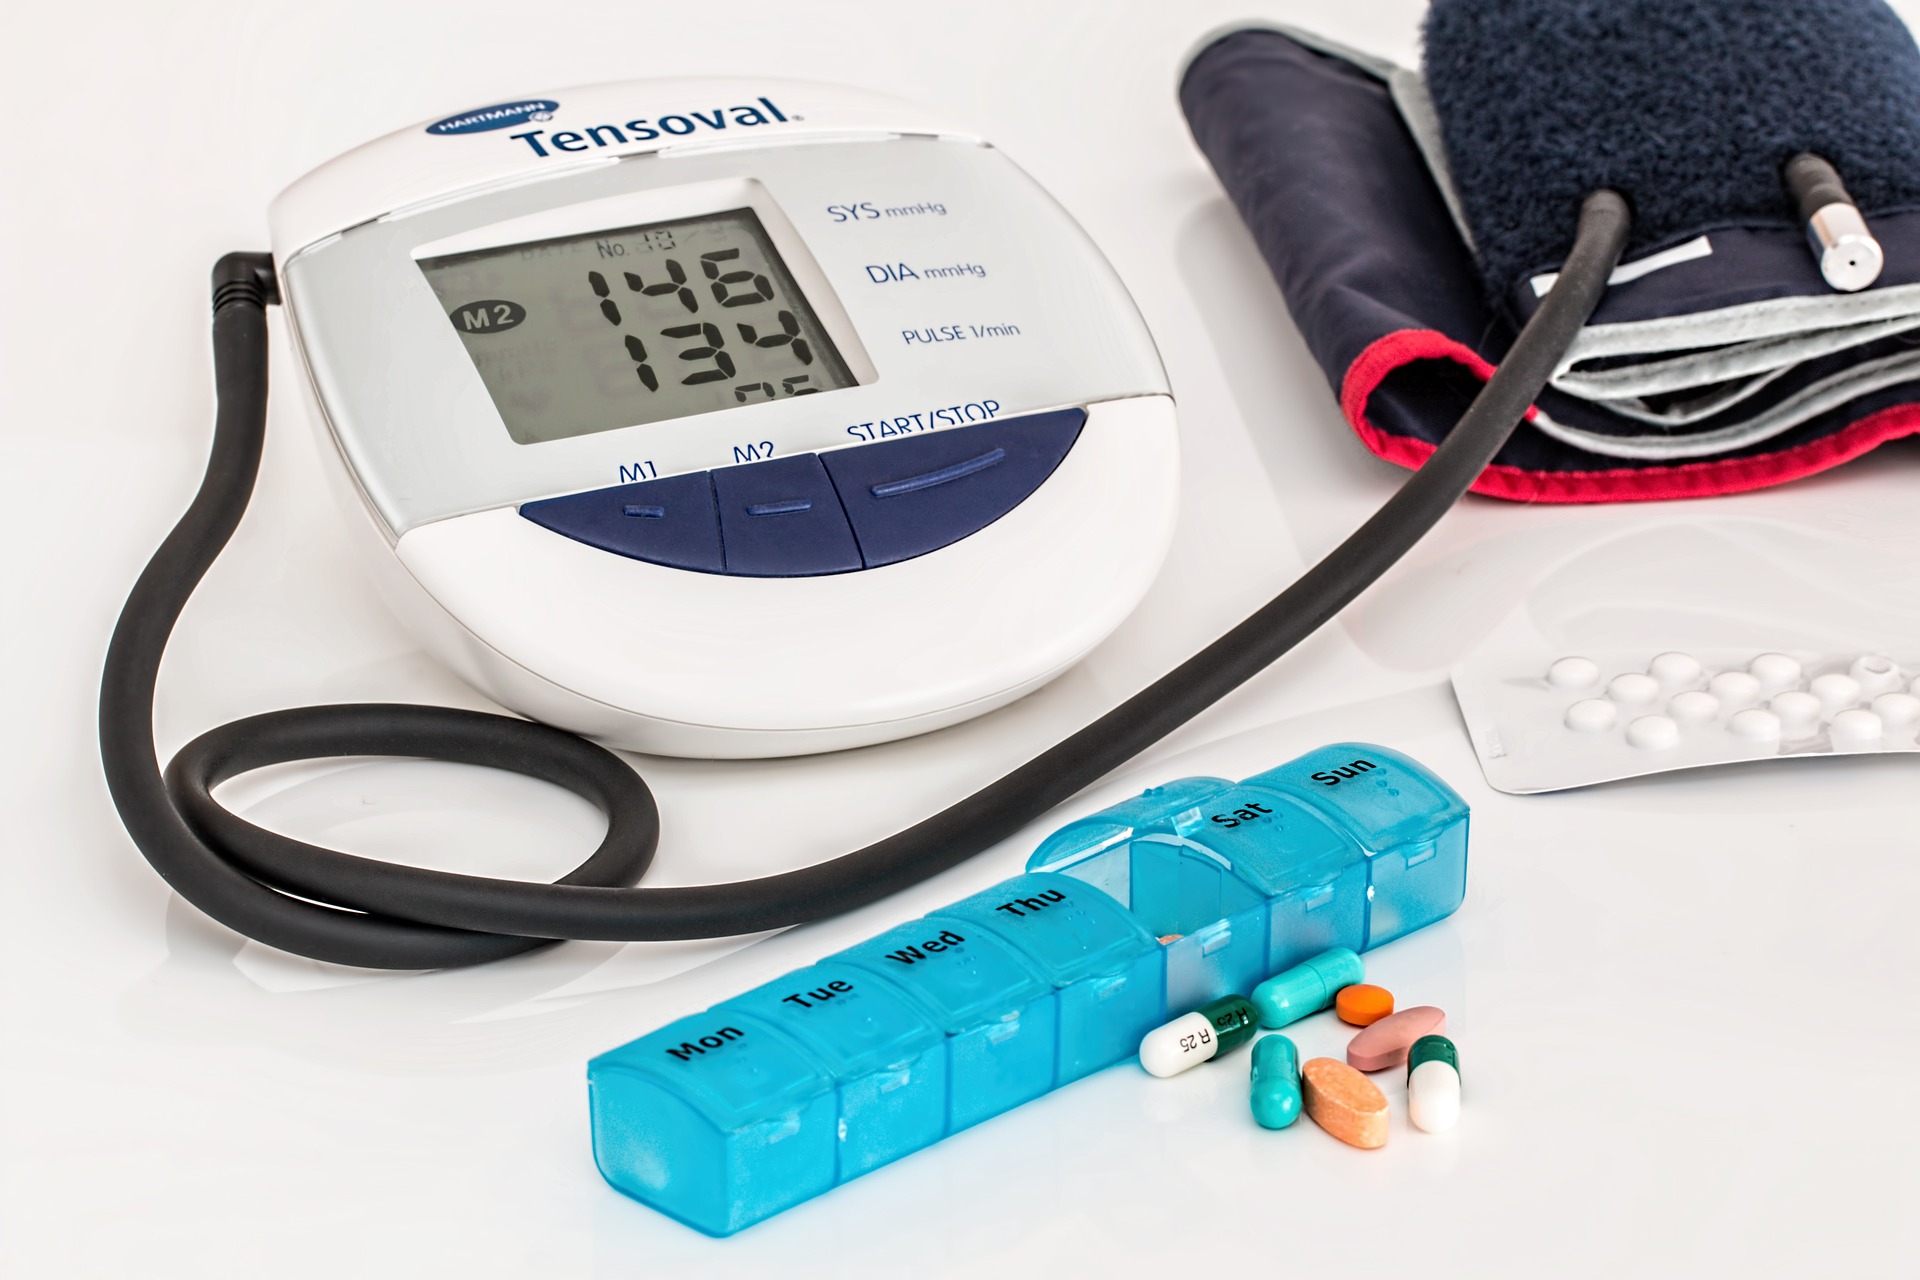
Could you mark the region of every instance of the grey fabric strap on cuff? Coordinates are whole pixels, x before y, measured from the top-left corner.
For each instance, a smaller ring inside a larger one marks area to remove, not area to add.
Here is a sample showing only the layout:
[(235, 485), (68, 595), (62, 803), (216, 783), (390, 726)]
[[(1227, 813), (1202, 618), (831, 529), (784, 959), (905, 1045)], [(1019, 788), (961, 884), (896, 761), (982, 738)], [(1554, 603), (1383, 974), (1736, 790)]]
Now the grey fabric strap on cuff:
[[(1583, 432), (1558, 437), (1610, 456), (1674, 459), (1704, 456), (1763, 441), (1850, 398), (1913, 377), (1914, 364), (1902, 355), (1869, 361), (1820, 380), (1739, 420), (1709, 431), (1680, 436), (1667, 434), (1730, 412), (1801, 365), (1920, 329), (1920, 286), (1909, 285), (1855, 294), (1782, 298), (1715, 310), (1620, 324), (1587, 326), (1551, 382), (1556, 389), (1658, 430), (1653, 435), (1615, 437)], [(1594, 439), (1613, 442), (1604, 449)]]
[(1580, 430), (1556, 422), (1543, 412), (1538, 412), (1531, 424), (1547, 435), (1595, 454), (1612, 458), (1667, 462), (1709, 457), (1762, 443), (1823, 412), (1880, 389), (1920, 379), (1920, 350), (1862, 363), (1807, 386), (1751, 418), (1710, 431), (1678, 434), (1657, 430), (1640, 435), (1618, 435)]

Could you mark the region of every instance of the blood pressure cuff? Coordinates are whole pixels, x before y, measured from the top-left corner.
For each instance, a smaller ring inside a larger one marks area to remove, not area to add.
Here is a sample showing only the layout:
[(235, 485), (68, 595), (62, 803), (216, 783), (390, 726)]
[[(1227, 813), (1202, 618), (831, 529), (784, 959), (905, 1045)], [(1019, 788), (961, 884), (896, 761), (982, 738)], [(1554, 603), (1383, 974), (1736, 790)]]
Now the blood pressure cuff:
[[(1473, 488), (1480, 493), (1521, 501), (1586, 502), (1698, 497), (1764, 487), (1826, 470), (1897, 437), (1920, 433), (1920, 210), (1867, 210), (1887, 261), (1878, 283), (1859, 294), (1837, 294), (1824, 283), (1803, 232), (1784, 208), (1779, 219), (1744, 219), (1638, 251), (1614, 274), (1609, 291), (1527, 419)], [(1549, 263), (1496, 296), (1483, 281), (1449, 178), (1430, 98), (1418, 73), (1294, 30), (1250, 26), (1213, 38), (1189, 62), (1179, 94), (1194, 137), (1257, 241), (1308, 346), (1362, 443), (1383, 459), (1418, 468), (1453, 427), (1553, 281)]]

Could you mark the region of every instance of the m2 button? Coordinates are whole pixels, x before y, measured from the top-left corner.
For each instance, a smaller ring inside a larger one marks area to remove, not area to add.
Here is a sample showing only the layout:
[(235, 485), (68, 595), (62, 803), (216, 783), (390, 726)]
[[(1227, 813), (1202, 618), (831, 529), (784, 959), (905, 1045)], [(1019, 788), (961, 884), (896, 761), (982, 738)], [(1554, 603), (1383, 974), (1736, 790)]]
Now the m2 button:
[(1076, 408), (908, 437), (829, 452), (821, 456), (857, 539), (865, 567), (871, 568), (907, 560), (944, 547), (987, 527), (1025, 500), (1050, 476), (1075, 442), (1087, 415)]
[(862, 559), (834, 488), (818, 456), (808, 453), (712, 471), (727, 573), (740, 576), (795, 577), (843, 572), (862, 568)]
[(610, 552), (671, 567), (713, 573), (725, 571), (712, 480), (700, 472), (525, 503), (520, 508), (520, 515), (554, 532)]

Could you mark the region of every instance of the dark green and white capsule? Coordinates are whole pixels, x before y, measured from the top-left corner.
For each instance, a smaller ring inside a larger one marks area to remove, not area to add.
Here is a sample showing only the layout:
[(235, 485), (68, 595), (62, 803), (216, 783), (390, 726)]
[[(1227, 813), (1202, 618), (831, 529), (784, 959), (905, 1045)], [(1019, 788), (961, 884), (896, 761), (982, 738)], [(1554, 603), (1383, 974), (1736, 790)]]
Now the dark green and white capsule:
[(1149, 1073), (1159, 1077), (1172, 1076), (1239, 1046), (1257, 1032), (1257, 1012), (1245, 997), (1234, 995), (1217, 1000), (1151, 1031), (1142, 1040), (1139, 1053), (1141, 1064)]
[(1461, 1089), (1457, 1050), (1452, 1041), (1441, 1035), (1427, 1035), (1415, 1041), (1408, 1051), (1408, 1069), (1409, 1118), (1417, 1128), (1430, 1133), (1444, 1132), (1455, 1126), (1459, 1118)]

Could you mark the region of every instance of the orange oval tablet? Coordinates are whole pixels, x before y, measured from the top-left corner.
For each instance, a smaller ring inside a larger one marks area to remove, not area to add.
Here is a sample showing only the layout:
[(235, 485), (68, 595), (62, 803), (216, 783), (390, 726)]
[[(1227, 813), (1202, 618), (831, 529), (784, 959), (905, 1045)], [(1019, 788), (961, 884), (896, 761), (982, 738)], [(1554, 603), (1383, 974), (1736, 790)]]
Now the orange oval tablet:
[(1374, 1149), (1385, 1145), (1388, 1139), (1389, 1104), (1381, 1090), (1363, 1074), (1339, 1060), (1324, 1057), (1308, 1060), (1301, 1069), (1303, 1099), (1306, 1112), (1320, 1127), (1339, 1140), (1362, 1149)]
[(1355, 1026), (1367, 1026), (1393, 1013), (1394, 1009), (1394, 997), (1390, 991), (1375, 985), (1360, 983), (1340, 988), (1335, 997), (1335, 1011), (1341, 1020)]

